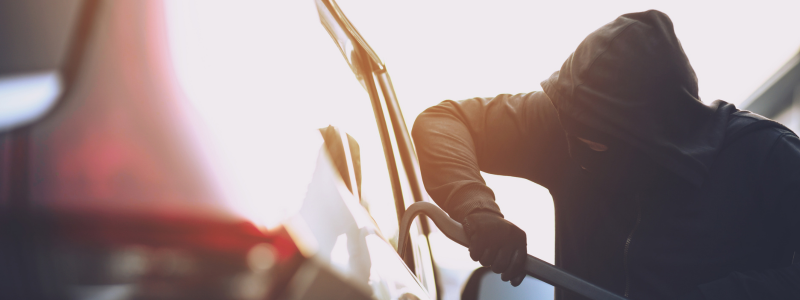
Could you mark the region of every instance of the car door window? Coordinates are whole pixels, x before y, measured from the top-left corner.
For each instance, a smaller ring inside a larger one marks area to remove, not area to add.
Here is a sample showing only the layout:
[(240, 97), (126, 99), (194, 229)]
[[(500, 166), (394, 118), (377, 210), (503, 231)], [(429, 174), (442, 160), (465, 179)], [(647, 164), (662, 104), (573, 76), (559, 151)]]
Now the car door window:
[[(348, 189), (353, 192), (349, 173), (351, 169), (347, 164), (352, 164), (352, 168), (357, 187), (355, 195), (363, 194), (361, 203), (379, 225), (384, 223), (384, 228), (393, 228), (392, 235), (387, 237), (394, 248), (397, 252), (397, 223), (386, 224), (386, 221), (398, 221), (397, 214), (391, 198), (374, 198), (363, 191), (367, 190), (388, 196), (392, 196), (390, 192), (391, 186), (387, 178), (382, 182), (375, 182), (369, 181), (364, 185), (363, 180), (369, 177), (363, 174), (360, 168), (366, 163), (375, 162), (373, 161), (365, 162), (361, 160), (363, 148), (359, 142), (347, 133), (348, 147), (343, 147), (341, 133), (333, 127), (329, 127), (319, 129), (325, 140), (326, 146), (333, 162)], [(436, 287), (433, 272), (433, 265), (428, 246), (427, 236), (423, 234), (420, 224), (414, 224), (410, 229), (411, 248), (413, 259), (413, 265), (408, 266), (410, 270), (413, 270), (418, 280), (431, 296), (431, 298), (435, 298)], [(401, 177), (400, 182), (404, 191), (404, 196), (410, 197), (407, 178)], [(349, 148), (350, 160), (346, 158), (346, 148)], [(393, 143), (394, 153), (397, 153), (396, 143)], [(402, 168), (402, 164), (398, 163), (396, 167)], [(384, 169), (384, 174), (389, 174), (388, 170)], [(365, 189), (366, 185), (371, 185), (369, 189)], [(399, 156), (394, 162), (400, 161)], [(387, 166), (384, 162), (381, 166)]]
[[(369, 175), (364, 170), (362, 188), (364, 195), (361, 202), (367, 208), (374, 219), (384, 227), (392, 227), (392, 233), (386, 236), (397, 250), (398, 244), (396, 230), (399, 218), (407, 207), (415, 201), (423, 200), (418, 193), (416, 198), (414, 192), (418, 192), (411, 183), (418, 184), (419, 180), (413, 172), (416, 168), (414, 164), (409, 162), (415, 158), (409, 147), (410, 142), (394, 93), (387, 71), (383, 64), (338, 7), (333, 0), (316, 0), (321, 22), (333, 39), (358, 80), (367, 92), (373, 111), (373, 119), (379, 130), (372, 137), (380, 140), (389, 177), (384, 183), (388, 184), (392, 194), (394, 217), (389, 217), (389, 202), (382, 199), (373, 199), (369, 196), (366, 182)], [(403, 255), (408, 268), (416, 274), (419, 280), (428, 290), (431, 295), (436, 296), (436, 290), (431, 257), (426, 236), (422, 224), (417, 221), (410, 231), (411, 252)], [(361, 162), (362, 168), (367, 168), (367, 162)], [(357, 135), (347, 131), (358, 139)], [(365, 149), (361, 149), (363, 157)]]
[[(397, 249), (397, 239), (399, 235), (398, 227), (399, 223), (395, 207), (389, 172), (381, 142), (377, 124), (371, 109), (368, 97), (347, 104), (357, 105), (361, 107), (346, 111), (359, 113), (348, 113), (347, 120), (339, 119), (344, 123), (339, 126), (343, 131), (348, 133), (358, 144), (359, 149), (361, 182), (360, 201), (375, 221), (384, 237)], [(358, 84), (354, 80), (352, 84)]]
[[(413, 266), (409, 266), (415, 273), (422, 284), (435, 296), (435, 280), (433, 274), (433, 264), (426, 235), (424, 233), (419, 218), (411, 227), (409, 233), (413, 258)], [(404, 207), (407, 207), (414, 203), (414, 199), (409, 178), (401, 157), (396, 135), (398, 132), (393, 127), (388, 114), (387, 102), (382, 93), (378, 93), (385, 117), (386, 125), (390, 133), (395, 164), (398, 171), (401, 190), (403, 197)]]

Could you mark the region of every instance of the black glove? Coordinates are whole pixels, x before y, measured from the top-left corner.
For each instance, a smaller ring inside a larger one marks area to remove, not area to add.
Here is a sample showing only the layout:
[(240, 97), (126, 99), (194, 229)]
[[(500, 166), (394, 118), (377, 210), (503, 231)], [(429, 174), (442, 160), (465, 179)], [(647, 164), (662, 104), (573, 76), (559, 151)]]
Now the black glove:
[(490, 267), (493, 272), (500, 274), (503, 281), (511, 281), (512, 286), (517, 286), (521, 283), (525, 276), (523, 267), (527, 257), (526, 238), (525, 232), (496, 213), (487, 211), (476, 211), (468, 214), (463, 223), (466, 235), (469, 241), (469, 249), (471, 258), (475, 261), (479, 261), (483, 266)]

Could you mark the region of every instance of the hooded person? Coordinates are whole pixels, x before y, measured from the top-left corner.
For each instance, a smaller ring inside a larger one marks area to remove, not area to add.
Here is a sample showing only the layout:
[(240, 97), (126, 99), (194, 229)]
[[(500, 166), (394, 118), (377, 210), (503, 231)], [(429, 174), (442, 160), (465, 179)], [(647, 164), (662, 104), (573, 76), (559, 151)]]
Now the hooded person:
[[(553, 197), (556, 219), (556, 265), (596, 285), (633, 299), (800, 299), (800, 267), (792, 265), (794, 251), (800, 250), (800, 153), (800, 138), (782, 125), (719, 100), (707, 105), (699, 100), (697, 78), (675, 34), (669, 17), (657, 10), (623, 15), (590, 34), (556, 73), (542, 83), (542, 92), (443, 102), (424, 111), (416, 120), (412, 133), (416, 145), (425, 187), (434, 201), (463, 224), (470, 241), (470, 256), (518, 286), (524, 276), (525, 232), (503, 218), (493, 194), (480, 175), (480, 171), (525, 178), (548, 188)], [(569, 291), (556, 289), (556, 299), (584, 299)]]

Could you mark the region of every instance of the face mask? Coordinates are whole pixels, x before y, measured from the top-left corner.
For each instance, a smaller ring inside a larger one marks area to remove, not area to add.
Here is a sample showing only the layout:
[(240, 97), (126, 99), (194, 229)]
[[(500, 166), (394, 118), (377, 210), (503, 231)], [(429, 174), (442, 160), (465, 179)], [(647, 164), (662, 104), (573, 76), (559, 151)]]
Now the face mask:
[(647, 188), (652, 185), (660, 168), (647, 155), (623, 142), (609, 137), (596, 134), (589, 136), (583, 135), (579, 137), (606, 145), (608, 149), (604, 151), (594, 151), (585, 143), (579, 140), (576, 135), (567, 132), (570, 156), (578, 163), (597, 186), (608, 191), (625, 193), (629, 192), (634, 193)]

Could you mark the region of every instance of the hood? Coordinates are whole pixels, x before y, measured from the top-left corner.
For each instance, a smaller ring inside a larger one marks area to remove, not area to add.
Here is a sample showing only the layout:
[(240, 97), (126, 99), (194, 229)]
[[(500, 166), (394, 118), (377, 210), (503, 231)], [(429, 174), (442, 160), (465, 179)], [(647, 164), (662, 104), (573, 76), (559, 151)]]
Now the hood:
[(563, 127), (568, 132), (573, 128), (592, 128), (622, 141), (642, 151), (660, 165), (697, 186), (701, 185), (722, 145), (729, 116), (738, 109), (723, 101), (716, 101), (709, 106), (699, 100), (697, 78), (674, 32), (672, 22), (666, 14), (653, 10), (643, 12), (625, 14), (590, 34), (567, 59), (560, 70), (541, 83), (543, 89), (557, 109)]

